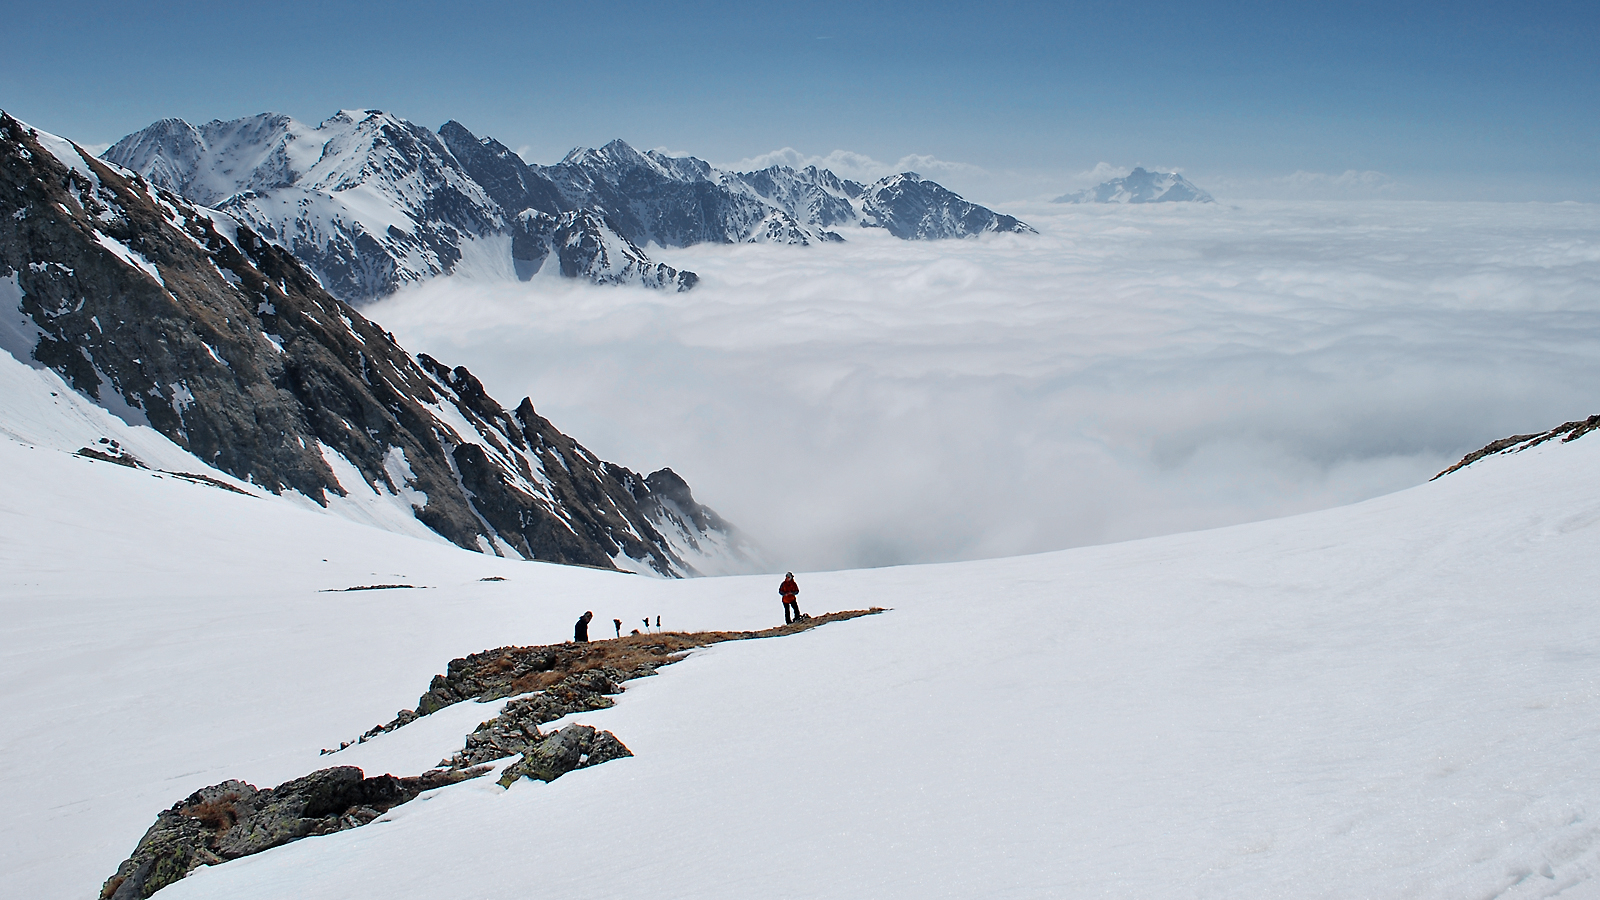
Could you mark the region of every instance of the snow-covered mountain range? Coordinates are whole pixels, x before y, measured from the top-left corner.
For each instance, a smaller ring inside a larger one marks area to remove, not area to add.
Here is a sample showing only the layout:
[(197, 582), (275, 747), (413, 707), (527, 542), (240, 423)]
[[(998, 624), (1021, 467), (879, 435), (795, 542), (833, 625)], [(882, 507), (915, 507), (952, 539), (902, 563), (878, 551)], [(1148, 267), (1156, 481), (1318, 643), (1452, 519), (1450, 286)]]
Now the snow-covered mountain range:
[(1215, 202), (1210, 194), (1194, 185), (1178, 173), (1156, 173), (1137, 167), (1129, 175), (1104, 182), (1097, 186), (1057, 197), (1055, 203), (1102, 203)]
[[(327, 292), (293, 256), (226, 213), (195, 206), (135, 173), (88, 156), (76, 145), (0, 115), (0, 350), (42, 371), (136, 430), (153, 429), (177, 447), (152, 451), (169, 465), (248, 492), (293, 496), (407, 533), (435, 534), (459, 546), (498, 555), (680, 576), (748, 569), (754, 552), (733, 528), (694, 500), (687, 485), (668, 468), (647, 476), (599, 459), (537, 414), (527, 398), (511, 412), (501, 407), (466, 369), (407, 354), (387, 333)], [(440, 183), (384, 181), (442, 220), (469, 222), (475, 185), (441, 176)], [(84, 454), (138, 467), (157, 464), (121, 448), (149, 440), (105, 429), (78, 437)], [(296, 166), (292, 141), (284, 141), (251, 163), (252, 179), (273, 167)], [(395, 132), (425, 159), (442, 159), (426, 134)], [(189, 190), (219, 196), (210, 177), (188, 181)], [(16, 393), (42, 390), (46, 380), (20, 381)], [(81, 410), (73, 415), (106, 425), (107, 417)], [(329, 169), (318, 183), (343, 184)], [(395, 237), (396, 246), (427, 247)]]
[(1026, 224), (969, 202), (914, 173), (901, 173), (864, 186), (816, 168), (774, 167), (748, 174), (723, 171), (695, 158), (638, 151), (618, 139), (598, 149), (577, 148), (553, 166), (530, 165), (493, 138), (479, 138), (456, 121), (447, 122), (437, 133), (380, 110), (344, 110), (315, 127), (273, 113), (195, 127), (179, 119), (162, 120), (117, 142), (102, 156), (195, 203), (221, 210), (300, 257), (332, 294), (352, 303), (367, 301), (424, 278), (468, 268), (488, 268), (530, 279), (554, 259), (562, 276), (680, 290), (694, 286), (697, 276), (649, 260), (645, 246), (682, 247), (700, 243), (772, 242), (799, 245), (841, 240), (845, 227), (879, 227), (907, 240), (958, 238), (993, 232), (1033, 232)]

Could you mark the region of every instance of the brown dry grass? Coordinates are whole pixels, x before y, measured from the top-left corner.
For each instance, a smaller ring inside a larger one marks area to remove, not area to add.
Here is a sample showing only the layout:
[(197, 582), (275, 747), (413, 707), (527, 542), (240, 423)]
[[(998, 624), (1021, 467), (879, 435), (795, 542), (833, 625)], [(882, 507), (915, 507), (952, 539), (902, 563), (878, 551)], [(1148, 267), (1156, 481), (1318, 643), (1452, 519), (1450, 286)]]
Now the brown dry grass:
[[(569, 658), (565, 652), (552, 670), (527, 674), (510, 684), (517, 694), (545, 689), (568, 676), (604, 666), (609, 666), (625, 672), (632, 671), (642, 664), (657, 667), (679, 661), (689, 650), (721, 642), (778, 637), (799, 633), (825, 624), (883, 612), (883, 608), (874, 607), (866, 610), (854, 610), (823, 614), (788, 625), (755, 631), (668, 632), (628, 635), (617, 638), (590, 641), (586, 644), (571, 643), (560, 645), (561, 649), (575, 651)], [(525, 648), (505, 648), (504, 655), (485, 666), (492, 671), (501, 672), (515, 668), (517, 651)]]
[(196, 819), (219, 833), (225, 832), (237, 823), (239, 817), (235, 805), (240, 798), (239, 794), (231, 792), (222, 796), (193, 805), (183, 810), (184, 815)]

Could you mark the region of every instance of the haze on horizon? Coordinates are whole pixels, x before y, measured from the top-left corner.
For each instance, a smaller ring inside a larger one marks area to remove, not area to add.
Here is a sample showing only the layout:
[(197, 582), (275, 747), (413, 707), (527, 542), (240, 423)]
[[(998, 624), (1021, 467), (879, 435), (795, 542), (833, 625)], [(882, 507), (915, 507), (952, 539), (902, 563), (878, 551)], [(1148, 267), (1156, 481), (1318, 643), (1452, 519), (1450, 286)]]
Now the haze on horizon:
[(444, 17), (433, 4), (283, 3), (269, 17), (250, 7), (182, 1), (148, 8), (67, 0), (7, 10), (8, 53), (0, 66), (0, 107), (40, 127), (89, 145), (107, 144), (160, 118), (228, 119), (272, 109), (315, 124), (343, 107), (381, 108), (433, 128), (452, 117), (542, 163), (613, 138), (694, 155), (717, 164), (820, 161), (853, 174), (910, 167), (986, 204), (1048, 197), (1134, 165), (1179, 170), (1223, 199), (1251, 197), (1600, 201), (1600, 177), (1593, 163), (1600, 146), (1600, 8), (1580, 2), (1286, 5), (1158, 3), (1134, 10), (1109, 2), (1010, 5), (809, 3), (762, 7), (722, 2), (609, 4), (603, 17), (571, 4), (484, 2)]
[(363, 310), (409, 349), (469, 368), (504, 405), (530, 395), (538, 411), (603, 458), (643, 472), (667, 465), (688, 480), (698, 498), (750, 533), (782, 568), (838, 569), (1014, 555), (1228, 525), (1345, 504), (1419, 484), (1472, 450), (1508, 434), (1537, 432), (1593, 414), (1593, 385), (1600, 381), (1600, 209), (1592, 205), (1407, 202), (1243, 201), (1237, 204), (1055, 205), (1008, 207), (1041, 233), (906, 243), (874, 230), (848, 230), (846, 243), (814, 246), (708, 245), (652, 252), (666, 263), (700, 273), (700, 285), (686, 294), (487, 274), (432, 279)]

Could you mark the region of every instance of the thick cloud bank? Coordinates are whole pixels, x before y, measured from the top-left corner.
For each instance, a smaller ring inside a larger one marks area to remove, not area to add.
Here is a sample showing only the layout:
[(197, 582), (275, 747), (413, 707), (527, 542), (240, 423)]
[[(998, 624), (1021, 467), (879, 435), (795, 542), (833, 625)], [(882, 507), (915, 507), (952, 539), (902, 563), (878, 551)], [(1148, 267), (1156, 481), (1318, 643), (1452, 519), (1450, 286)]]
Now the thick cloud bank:
[(436, 280), (368, 309), (406, 345), (471, 367), (504, 402), (531, 395), (540, 412), (604, 457), (644, 471), (668, 464), (689, 480), (699, 498), (749, 530), (784, 568), (834, 568), (1007, 555), (1229, 524), (1345, 503), (1415, 484), (1486, 441), (1600, 411), (1600, 207), (1579, 204), (1257, 203), (1234, 205), (1011, 209), (1043, 234), (915, 244), (864, 231), (833, 247), (717, 246), (658, 252), (665, 262), (701, 273), (701, 287), (684, 294), (586, 286), (547, 278), (521, 284), (459, 278)]

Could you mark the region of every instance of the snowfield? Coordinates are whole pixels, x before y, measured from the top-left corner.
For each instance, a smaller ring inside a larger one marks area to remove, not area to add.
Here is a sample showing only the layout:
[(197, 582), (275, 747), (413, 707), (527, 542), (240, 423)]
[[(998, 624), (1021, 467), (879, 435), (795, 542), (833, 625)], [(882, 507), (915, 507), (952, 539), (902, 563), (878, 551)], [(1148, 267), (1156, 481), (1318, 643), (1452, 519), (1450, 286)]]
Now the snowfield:
[[(614, 732), (637, 756), (503, 791), (487, 778), (438, 790), (365, 826), (200, 871), (159, 895), (180, 898), (777, 897), (1455, 898), (1600, 897), (1600, 607), (1593, 584), (1600, 552), (1600, 436), (1487, 459), (1443, 479), (1357, 505), (1230, 528), (1011, 559), (800, 575), (802, 609), (814, 612), (884, 605), (892, 611), (791, 637), (717, 645), (630, 686), (614, 708), (572, 717)], [(9, 897), (91, 899), (160, 811), (199, 787), (235, 777), (265, 787), (334, 763), (414, 775), (449, 753), (494, 706), (465, 703), (336, 755), (317, 755), (411, 705), (451, 658), (495, 646), (560, 641), (583, 610), (632, 625), (648, 614), (674, 629), (767, 627), (781, 621), (774, 576), (669, 581), (488, 557), (299, 508), (78, 456), (15, 429), (0, 437), (0, 630), (1, 868)], [(398, 582), (417, 589), (341, 592), (337, 588)]]

